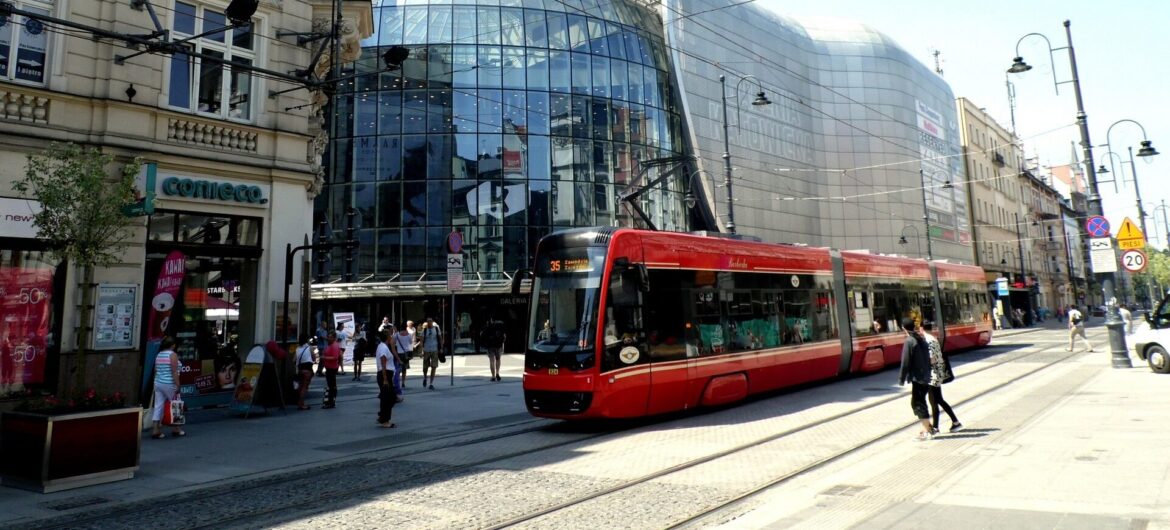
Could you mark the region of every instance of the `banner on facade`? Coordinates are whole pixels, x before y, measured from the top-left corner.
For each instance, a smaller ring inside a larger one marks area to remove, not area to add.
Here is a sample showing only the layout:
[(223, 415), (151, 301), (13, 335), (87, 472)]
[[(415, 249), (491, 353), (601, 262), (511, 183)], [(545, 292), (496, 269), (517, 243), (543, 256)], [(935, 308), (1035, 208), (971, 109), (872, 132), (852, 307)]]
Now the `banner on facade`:
[(142, 396), (149, 396), (148, 390), (153, 383), (153, 372), (154, 358), (158, 354), (162, 340), (170, 326), (172, 314), (176, 307), (178, 297), (185, 275), (185, 256), (180, 251), (172, 251), (166, 258), (160, 271), (154, 290), (151, 294), (150, 311), (147, 327), (145, 365), (143, 372)]
[(0, 394), (21, 389), (25, 385), (44, 382), (44, 377), (47, 343), (52, 308), (53, 268), (9, 267), (0, 267), (0, 343)]

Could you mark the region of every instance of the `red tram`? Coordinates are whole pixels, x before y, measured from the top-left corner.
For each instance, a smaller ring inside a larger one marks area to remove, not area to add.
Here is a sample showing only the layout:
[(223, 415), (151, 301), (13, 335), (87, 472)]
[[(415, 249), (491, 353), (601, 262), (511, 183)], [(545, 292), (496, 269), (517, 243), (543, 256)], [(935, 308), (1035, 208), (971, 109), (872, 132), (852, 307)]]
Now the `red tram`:
[(536, 256), (523, 385), (527, 409), (536, 416), (567, 419), (638, 417), (738, 401), (751, 394), (852, 373), (876, 371), (899, 362), (904, 336), (897, 322), (907, 316), (934, 322), (934, 292), (941, 293), (942, 324), (935, 331), (947, 351), (988, 345), (992, 332), (984, 273), (979, 267), (691, 234), (594, 227), (553, 233), (540, 242)]

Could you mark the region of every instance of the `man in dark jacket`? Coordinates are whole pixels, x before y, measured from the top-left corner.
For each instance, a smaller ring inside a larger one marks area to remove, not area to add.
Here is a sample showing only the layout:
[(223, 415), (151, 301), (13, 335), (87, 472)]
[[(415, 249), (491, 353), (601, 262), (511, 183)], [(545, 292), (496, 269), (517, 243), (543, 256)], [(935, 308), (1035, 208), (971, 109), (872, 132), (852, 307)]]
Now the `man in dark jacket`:
[(912, 384), (911, 403), (912, 410), (922, 425), (922, 429), (914, 440), (921, 441), (933, 439), (933, 431), (926, 399), (931, 378), (931, 371), (929, 347), (924, 337), (918, 333), (915, 321), (911, 318), (903, 318), (900, 324), (907, 335), (902, 354), (900, 373), (900, 385), (905, 385), (908, 380)]

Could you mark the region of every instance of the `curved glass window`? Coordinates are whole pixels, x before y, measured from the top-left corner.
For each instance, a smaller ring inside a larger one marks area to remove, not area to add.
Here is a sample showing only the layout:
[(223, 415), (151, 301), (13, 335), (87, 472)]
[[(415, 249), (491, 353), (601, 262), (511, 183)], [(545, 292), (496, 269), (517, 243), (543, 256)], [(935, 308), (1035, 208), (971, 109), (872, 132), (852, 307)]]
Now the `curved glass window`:
[[(340, 218), (333, 210), (354, 204), (362, 215), (363, 247), (360, 269), (382, 279), (409, 273), (445, 274), (444, 237), (455, 227), (465, 233), (465, 270), (492, 280), (528, 265), (539, 238), (557, 228), (631, 223), (633, 217), (618, 205), (617, 197), (627, 192), (641, 160), (679, 154), (682, 127), (660, 31), (642, 31), (654, 16), (643, 7), (627, 2), (586, 2), (583, 9), (536, 0), (436, 0), (374, 7), (376, 34), (362, 41), (364, 49), (334, 113), (339, 121), (329, 155), (342, 155), (331, 163), (325, 199), (317, 202), (327, 219)], [(684, 216), (663, 214), (683, 210), (681, 193), (656, 190), (644, 196), (660, 228), (686, 230)], [(390, 46), (405, 46), (411, 53), (400, 69), (384, 71), (380, 57)], [(641, 177), (640, 185), (657, 177), (654, 168)]]

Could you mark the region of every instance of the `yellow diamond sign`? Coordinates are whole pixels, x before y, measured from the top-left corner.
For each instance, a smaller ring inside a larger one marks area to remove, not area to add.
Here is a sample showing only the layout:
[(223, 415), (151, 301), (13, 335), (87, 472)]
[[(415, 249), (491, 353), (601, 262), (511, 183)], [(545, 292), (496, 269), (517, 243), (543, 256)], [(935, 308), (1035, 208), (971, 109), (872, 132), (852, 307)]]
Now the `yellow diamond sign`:
[(1124, 250), (1141, 249), (1145, 247), (1145, 237), (1143, 233), (1130, 218), (1126, 217), (1117, 233), (1118, 248)]

